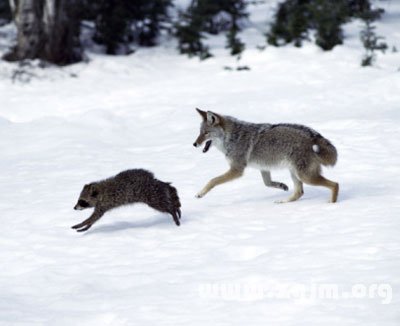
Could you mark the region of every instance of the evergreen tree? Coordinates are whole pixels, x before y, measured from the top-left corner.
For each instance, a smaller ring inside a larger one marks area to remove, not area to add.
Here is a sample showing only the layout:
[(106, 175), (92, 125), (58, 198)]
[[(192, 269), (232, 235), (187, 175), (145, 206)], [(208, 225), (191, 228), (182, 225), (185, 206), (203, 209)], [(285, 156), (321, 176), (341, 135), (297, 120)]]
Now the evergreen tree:
[(310, 30), (315, 31), (315, 43), (324, 50), (330, 50), (335, 46), (343, 43), (343, 34), (341, 26), (354, 17), (360, 18), (366, 13), (375, 13), (376, 11), (371, 10), (370, 0), (286, 0), (280, 4), (275, 15), (274, 21), (267, 35), (267, 42), (272, 45), (278, 46), (293, 42), (295, 46), (301, 46), (303, 41), (309, 39), (309, 34)]
[(293, 42), (295, 46), (299, 47), (302, 45), (302, 41), (308, 38), (307, 32), (310, 27), (309, 20), (310, 14), (307, 7), (310, 1), (304, 0), (288, 0), (280, 4), (276, 13), (274, 22), (271, 26), (270, 30), (267, 34), (267, 42), (272, 45), (278, 46)]
[(230, 50), (230, 54), (233, 55), (239, 55), (243, 52), (245, 48), (245, 44), (239, 39), (237, 35), (238, 31), (238, 28), (234, 27), (228, 31), (227, 36), (227, 46)]
[(202, 32), (203, 28), (203, 23), (200, 17), (194, 13), (193, 6), (192, 4), (185, 13), (180, 13), (180, 22), (176, 29), (176, 36), (178, 39), (178, 48), (181, 54), (186, 54), (190, 57), (195, 56), (199, 56), (201, 60), (211, 57), (211, 53), (209, 52), (209, 48), (203, 44), (202, 39), (204, 39), (204, 36)]
[(176, 33), (179, 43), (178, 47), (181, 53), (187, 54), (190, 56), (199, 56), (202, 60), (211, 56), (208, 47), (204, 45), (202, 41), (205, 37), (205, 33), (216, 35), (222, 32), (227, 32), (227, 47), (231, 49), (231, 55), (239, 54), (244, 50), (244, 45), (238, 37), (238, 33), (241, 29), (240, 23), (248, 15), (246, 11), (246, 3), (242, 0), (192, 0), (187, 12), (181, 13), (181, 20), (176, 27)]
[(388, 48), (387, 44), (383, 41), (383, 37), (377, 36), (375, 32), (375, 27), (372, 22), (376, 19), (376, 13), (374, 14), (373, 12), (368, 14), (368, 13), (364, 14), (363, 19), (365, 23), (365, 27), (363, 29), (360, 33), (360, 37), (363, 45), (365, 49), (365, 53), (362, 60), (361, 65), (364, 66), (369, 66), (373, 65), (374, 61), (376, 60), (376, 56), (375, 52), (378, 50), (384, 52)]
[(106, 52), (109, 54), (115, 54), (119, 51), (129, 53), (128, 44), (133, 42), (141, 46), (152, 46), (156, 44), (156, 40), (159, 35), (162, 28), (162, 24), (169, 20), (168, 9), (171, 6), (172, 0), (138, 0), (133, 2), (128, 0), (100, 0), (95, 7), (96, 13), (96, 32), (94, 38), (95, 41), (106, 46)]
[(139, 45), (144, 46), (152, 46), (156, 45), (156, 40), (159, 35), (164, 23), (171, 21), (169, 17), (168, 12), (169, 7), (173, 5), (171, 0), (154, 0), (150, 1), (146, 0), (142, 0), (141, 6), (135, 7), (133, 19), (134, 20), (133, 31), (136, 36), (134, 39)]
[(12, 17), (11, 13), (11, 9), (9, 5), (9, 1), (7, 0), (0, 0), (0, 26), (7, 23), (11, 21)]
[(227, 8), (229, 15), (230, 13), (231, 20), (229, 28), (227, 35), (227, 46), (230, 50), (231, 55), (239, 55), (243, 52), (245, 48), (245, 44), (242, 42), (238, 36), (238, 32), (241, 30), (240, 25), (241, 20), (249, 15), (246, 12), (246, 3), (243, 1), (227, 1)]
[(309, 4), (310, 12), (313, 19), (310, 25), (316, 29), (315, 40), (316, 44), (324, 50), (330, 50), (335, 46), (343, 43), (343, 32), (341, 26), (344, 23), (348, 20), (348, 8), (346, 4), (346, 0), (329, 1), (325, 0), (316, 0), (311, 4)]

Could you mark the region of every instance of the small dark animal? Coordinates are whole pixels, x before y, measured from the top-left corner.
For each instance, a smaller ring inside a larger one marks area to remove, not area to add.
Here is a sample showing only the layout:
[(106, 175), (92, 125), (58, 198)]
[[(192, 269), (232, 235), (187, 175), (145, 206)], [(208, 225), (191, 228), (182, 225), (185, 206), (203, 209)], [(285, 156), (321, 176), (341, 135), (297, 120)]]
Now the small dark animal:
[(155, 178), (151, 172), (141, 169), (131, 169), (120, 173), (113, 177), (97, 182), (95, 182), (85, 185), (81, 193), (78, 201), (74, 208), (76, 210), (94, 207), (94, 211), (92, 215), (81, 223), (71, 227), (79, 232), (87, 230), (108, 211), (119, 206), (141, 202), (146, 204), (159, 211), (171, 214), (177, 226), (180, 225), (181, 210), (180, 209), (181, 205), (179, 199), (176, 189), (170, 185), (170, 183), (163, 182)]

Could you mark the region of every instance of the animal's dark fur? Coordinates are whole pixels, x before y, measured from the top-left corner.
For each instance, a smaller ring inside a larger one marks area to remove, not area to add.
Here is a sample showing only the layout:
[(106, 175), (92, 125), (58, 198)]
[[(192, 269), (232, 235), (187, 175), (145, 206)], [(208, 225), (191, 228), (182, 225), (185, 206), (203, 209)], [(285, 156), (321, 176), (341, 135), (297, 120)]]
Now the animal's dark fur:
[(141, 169), (132, 169), (120, 173), (113, 177), (98, 182), (94, 182), (84, 186), (77, 203), (74, 209), (82, 209), (94, 207), (94, 212), (88, 219), (72, 227), (79, 232), (86, 231), (109, 210), (124, 205), (142, 202), (159, 211), (171, 214), (177, 226), (179, 226), (181, 214), (180, 208), (181, 206), (176, 189), (170, 185), (170, 183), (163, 182), (155, 178), (151, 172)]

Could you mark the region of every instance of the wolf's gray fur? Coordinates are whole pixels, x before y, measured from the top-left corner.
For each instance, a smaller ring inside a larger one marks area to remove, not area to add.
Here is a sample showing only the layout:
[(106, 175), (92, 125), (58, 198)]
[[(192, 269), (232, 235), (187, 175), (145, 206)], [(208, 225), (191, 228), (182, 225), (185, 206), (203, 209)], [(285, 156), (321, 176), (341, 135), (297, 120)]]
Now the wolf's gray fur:
[(78, 202), (73, 209), (79, 210), (87, 208), (94, 207), (94, 212), (88, 219), (72, 227), (79, 232), (86, 231), (109, 210), (120, 206), (135, 203), (142, 202), (159, 211), (171, 214), (176, 224), (180, 225), (179, 219), (181, 215), (179, 198), (176, 189), (169, 184), (156, 179), (151, 172), (141, 169), (131, 169), (120, 173), (113, 177), (97, 182), (95, 182), (85, 185), (81, 193)]
[(230, 165), (230, 170), (224, 174), (213, 179), (198, 193), (197, 197), (202, 197), (216, 185), (232, 180), (241, 176), (246, 166), (257, 167), (261, 172), (263, 180), (266, 186), (289, 190), (285, 184), (271, 180), (270, 169), (283, 167), (289, 169), (294, 185), (294, 194), (283, 202), (298, 200), (303, 194), (303, 183), (328, 187), (332, 191), (331, 202), (337, 201), (338, 184), (321, 176), (321, 165), (334, 166), (337, 160), (337, 151), (330, 141), (314, 130), (305, 126), (296, 124), (284, 124), (252, 123), (241, 121), (235, 118), (197, 109), (203, 119), (200, 130), (200, 134), (193, 146), (199, 146), (205, 141), (211, 141), (214, 146), (224, 153)]

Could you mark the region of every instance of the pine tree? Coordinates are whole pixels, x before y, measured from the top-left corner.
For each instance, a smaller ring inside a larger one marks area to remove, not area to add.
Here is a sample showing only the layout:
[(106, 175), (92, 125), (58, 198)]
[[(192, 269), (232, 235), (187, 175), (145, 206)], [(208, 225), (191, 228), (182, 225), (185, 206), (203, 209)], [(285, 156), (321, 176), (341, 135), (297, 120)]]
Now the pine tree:
[(376, 50), (380, 51), (385, 52), (388, 47), (386, 43), (383, 41), (383, 37), (377, 36), (375, 32), (376, 27), (373, 25), (373, 21), (376, 19), (376, 15), (373, 13), (367, 13), (362, 17), (365, 23), (365, 27), (360, 33), (360, 37), (363, 45), (365, 49), (365, 53), (361, 62), (361, 66), (372, 66), (376, 59)]
[(316, 31), (315, 36), (315, 41), (318, 46), (324, 50), (330, 50), (335, 46), (343, 43), (343, 32), (341, 26), (344, 23), (348, 20), (348, 8), (345, 0), (336, 0), (335, 2), (324, 0), (315, 0), (311, 6), (310, 4), (310, 12), (313, 18), (313, 25)]
[(12, 17), (11, 13), (11, 9), (9, 5), (9, 1), (7, 0), (0, 0), (0, 26), (7, 23), (11, 21)]
[(162, 28), (162, 24), (169, 20), (168, 9), (172, 5), (172, 0), (138, 0), (134, 1), (126, 0), (100, 0), (95, 7), (96, 13), (96, 32), (94, 38), (95, 41), (106, 46), (106, 52), (109, 54), (116, 54), (120, 52), (126, 53), (130, 52), (128, 45), (132, 42), (141, 46), (154, 46)]
[(279, 5), (277, 12), (276, 12), (274, 21), (267, 35), (267, 42), (272, 45), (278, 46), (293, 42), (295, 46), (299, 47), (302, 45), (302, 41), (308, 38), (308, 30), (310, 27), (310, 14), (308, 11), (309, 0), (287, 0)]
[(241, 21), (249, 15), (246, 13), (246, 3), (243, 1), (228, 1), (227, 6), (228, 13), (230, 14), (231, 20), (229, 28), (227, 35), (227, 46), (230, 50), (230, 55), (239, 55), (243, 52), (245, 48), (245, 44), (242, 42), (238, 36), (238, 33), (241, 31), (240, 24)]
[(168, 14), (168, 10), (172, 5), (172, 0), (142, 0), (137, 2), (139, 6), (130, 6), (133, 13), (133, 24), (131, 27), (132, 32), (134, 35), (134, 41), (141, 46), (153, 46), (157, 44), (156, 40), (160, 33), (165, 23), (169, 23), (170, 19)]
[(129, 14), (124, 0), (100, 0), (96, 21), (96, 32), (94, 36), (95, 41), (106, 46), (106, 54), (117, 54), (120, 44), (128, 42), (127, 37), (127, 32), (130, 20)]
[(376, 11), (371, 10), (370, 0), (286, 0), (279, 4), (274, 20), (267, 35), (267, 42), (272, 45), (278, 46), (293, 42), (295, 46), (301, 46), (304, 40), (308, 40), (310, 31), (315, 31), (315, 43), (324, 50), (330, 50), (335, 46), (343, 43), (343, 34), (341, 26), (354, 17), (360, 18), (367, 12), (371, 13)]
[(204, 45), (202, 41), (205, 37), (205, 33), (216, 35), (222, 32), (227, 32), (227, 46), (231, 51), (232, 55), (240, 54), (244, 49), (244, 45), (238, 37), (238, 33), (241, 29), (240, 22), (248, 15), (246, 11), (246, 2), (242, 0), (192, 0), (188, 10), (180, 15), (181, 20), (176, 26), (176, 34), (179, 43), (178, 47), (181, 53), (191, 56), (199, 56), (202, 60), (211, 56), (208, 47)]
[(198, 16), (194, 15), (190, 7), (187, 12), (180, 14), (180, 19), (181, 23), (177, 25), (176, 32), (176, 36), (178, 39), (178, 48), (181, 54), (186, 54), (190, 57), (197, 56), (202, 60), (206, 59), (212, 56), (210, 52), (208, 47), (203, 44), (202, 40), (205, 38), (202, 32), (203, 29), (201, 20)]

